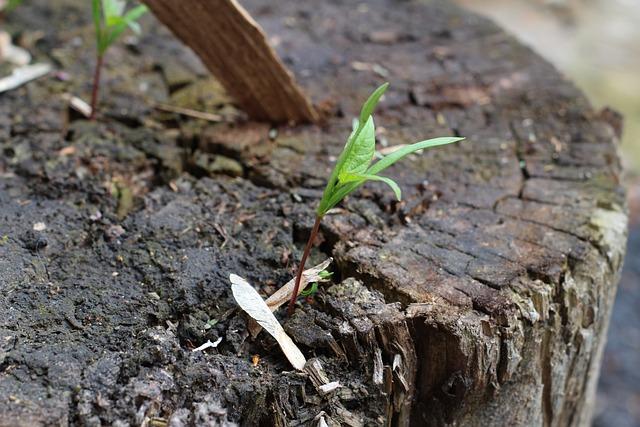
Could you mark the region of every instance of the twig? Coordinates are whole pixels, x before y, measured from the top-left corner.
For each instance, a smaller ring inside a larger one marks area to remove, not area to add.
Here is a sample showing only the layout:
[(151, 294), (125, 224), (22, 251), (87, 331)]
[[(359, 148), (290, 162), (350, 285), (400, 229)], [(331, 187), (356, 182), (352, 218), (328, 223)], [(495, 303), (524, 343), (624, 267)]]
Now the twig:
[(191, 109), (164, 104), (154, 104), (154, 108), (161, 111), (179, 114), (185, 116), (204, 120), (212, 122), (220, 122), (225, 121), (224, 117), (220, 115), (216, 114), (199, 111)]
[[(267, 305), (272, 312), (275, 311), (283, 305), (290, 299), (294, 289), (295, 281), (295, 277), (281, 287), (269, 297), (265, 301)], [(307, 283), (325, 280), (319, 274), (329, 266), (333, 260), (333, 258), (329, 258), (321, 263), (311, 268), (304, 271), (302, 283), (298, 290), (298, 296), (305, 288)], [(250, 319), (248, 326), (248, 330), (252, 337), (256, 337), (262, 329), (258, 323)]]
[(191, 350), (194, 352), (202, 351), (209, 348), (215, 348), (219, 345), (222, 340), (222, 337), (219, 337), (214, 343), (209, 340), (200, 346)]
[(302, 258), (298, 267), (293, 291), (290, 298), (287, 311), (288, 315), (291, 316), (295, 309), (295, 301), (300, 291), (300, 284), (305, 264), (308, 257), (312, 248), (315, 238), (319, 230), (322, 217), (321, 215), (317, 215), (315, 221), (315, 222), (304, 250)]
[(96, 60), (96, 64), (94, 72), (92, 91), (91, 98), (91, 112), (88, 120), (95, 120), (97, 112), (96, 110), (97, 106), (98, 95), (100, 82), (101, 71), (103, 63), (104, 58), (102, 54), (98, 54)]

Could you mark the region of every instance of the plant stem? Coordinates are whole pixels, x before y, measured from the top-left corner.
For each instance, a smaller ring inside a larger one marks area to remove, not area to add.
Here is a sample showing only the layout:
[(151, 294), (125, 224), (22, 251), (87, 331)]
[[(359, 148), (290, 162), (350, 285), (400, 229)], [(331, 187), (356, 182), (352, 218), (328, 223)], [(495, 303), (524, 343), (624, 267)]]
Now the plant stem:
[(297, 298), (300, 286), (300, 284), (306, 261), (310, 253), (314, 241), (316, 236), (317, 236), (322, 218), (322, 216), (316, 216), (315, 222), (306, 245), (303, 253), (302, 258), (297, 270), (296, 279), (294, 289), (288, 305), (287, 313), (290, 317), (292, 315), (295, 309), (295, 302)]
[(91, 114), (88, 120), (95, 120), (98, 95), (100, 79), (101, 70), (103, 63), (103, 55), (98, 53), (94, 75), (92, 92), (91, 103)]

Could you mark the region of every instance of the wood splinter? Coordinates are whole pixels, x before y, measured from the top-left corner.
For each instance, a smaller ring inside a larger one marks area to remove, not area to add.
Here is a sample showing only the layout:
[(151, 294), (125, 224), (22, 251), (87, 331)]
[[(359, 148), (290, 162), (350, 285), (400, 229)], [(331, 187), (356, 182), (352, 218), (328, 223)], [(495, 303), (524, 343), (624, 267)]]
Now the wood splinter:
[(317, 112), (268, 42), (264, 31), (242, 6), (235, 0), (144, 0), (157, 18), (198, 55), (205, 65), (221, 83), (238, 104), (252, 119), (279, 123), (296, 122), (316, 122), (319, 118)]

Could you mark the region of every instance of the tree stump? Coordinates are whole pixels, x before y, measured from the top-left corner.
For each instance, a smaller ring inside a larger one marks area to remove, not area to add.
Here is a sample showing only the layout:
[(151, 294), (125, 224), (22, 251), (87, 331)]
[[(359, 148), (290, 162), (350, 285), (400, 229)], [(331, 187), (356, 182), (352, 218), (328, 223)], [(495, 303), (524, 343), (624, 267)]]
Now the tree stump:
[[(0, 425), (279, 425), (577, 426), (588, 425), (607, 326), (625, 247), (626, 216), (614, 127), (550, 65), (488, 21), (444, 2), (378, 0), (355, 5), (299, 0), (264, 3), (252, 0), (243, 3), (271, 37), (279, 37), (278, 50), (306, 90), (332, 114), (324, 126), (270, 128), (260, 123), (214, 124), (194, 136), (188, 128), (158, 130), (159, 113), (145, 111), (137, 122), (73, 123), (64, 130), (58, 103), (45, 103), (57, 89), (44, 80), (0, 98), (2, 151), (0, 197), (0, 396)], [(266, 296), (291, 278), (328, 173), (349, 132), (351, 119), (372, 88), (385, 79), (392, 83), (376, 114), (380, 148), (443, 135), (465, 135), (465, 143), (424, 152), (388, 170), (403, 189), (404, 199), (399, 204), (383, 185), (367, 185), (326, 218), (310, 264), (333, 255), (335, 280), (282, 324), (311, 362), (307, 372), (294, 372), (273, 340), (263, 333), (253, 340), (230, 292), (229, 272), (244, 276)], [(192, 161), (182, 162), (176, 141), (196, 143), (196, 152), (234, 163), (240, 170), (235, 178), (198, 170), (199, 179), (180, 171), (194, 171)], [(165, 52), (177, 49), (168, 34), (155, 31), (138, 48), (145, 59), (168, 60)], [(69, 24), (51, 17), (46, 1), (41, 0), (22, 19), (25, 23), (52, 22), (48, 30)], [(317, 386), (324, 376), (342, 386), (326, 394)], [(145, 61), (123, 58), (118, 67), (142, 67)], [(215, 349), (192, 351), (202, 344), (223, 338)], [(142, 102), (130, 94), (129, 103)]]

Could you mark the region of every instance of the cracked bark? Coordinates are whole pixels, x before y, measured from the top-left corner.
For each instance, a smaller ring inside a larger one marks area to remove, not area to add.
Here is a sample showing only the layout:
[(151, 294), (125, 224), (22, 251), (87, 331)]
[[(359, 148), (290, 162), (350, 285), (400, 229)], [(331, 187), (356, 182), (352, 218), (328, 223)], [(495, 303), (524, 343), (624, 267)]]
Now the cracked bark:
[[(625, 195), (618, 185), (620, 167), (615, 155), (616, 137), (612, 128), (593, 111), (581, 93), (567, 83), (551, 66), (516, 43), (490, 23), (438, 3), (429, 7), (407, 6), (419, 19), (397, 16), (381, 25), (402, 30), (413, 36), (414, 44), (392, 47), (369, 45), (368, 60), (383, 62), (393, 76), (404, 75), (400, 66), (384, 60), (390, 55), (402, 56), (399, 49), (426, 49), (425, 57), (410, 57), (413, 68), (429, 70), (428, 74), (410, 77), (411, 83), (393, 81), (389, 96), (392, 106), (383, 106), (376, 119), (385, 129), (384, 138), (396, 144), (444, 133), (467, 135), (470, 144), (430, 152), (390, 171), (405, 190), (405, 201), (394, 205), (381, 188), (366, 189), (345, 204), (345, 213), (325, 219), (322, 230), (343, 277), (355, 277), (382, 294), (387, 304), (400, 303), (415, 354), (416, 368), (411, 417), (400, 420), (415, 425), (588, 425), (602, 349), (626, 239)], [(250, 148), (235, 155), (251, 165), (249, 177), (266, 185), (303, 191), (320, 186), (314, 172), (325, 156), (319, 146), (321, 139), (338, 139), (346, 126), (334, 120), (322, 136), (309, 129), (284, 132), (267, 150), (268, 156), (260, 162)], [(341, 70), (341, 79), (326, 86), (320, 80), (310, 91), (333, 87), (345, 102), (344, 110), (354, 113), (363, 94), (352, 84), (348, 70)], [(464, 44), (422, 34), (425, 20), (435, 32), (444, 25)], [(216, 144), (221, 137), (212, 131), (202, 143)], [(301, 37), (292, 49), (311, 49)], [(345, 342), (338, 340), (346, 355), (355, 354)], [(462, 20), (460, 26), (449, 27), (452, 15)], [(418, 105), (398, 107), (404, 97)], [(331, 44), (332, 36), (325, 34), (323, 42)], [(490, 50), (495, 54), (489, 62), (485, 54)], [(386, 2), (373, 3), (374, 12)], [(329, 154), (338, 149), (329, 144)]]
[[(142, 417), (194, 424), (204, 414), (217, 421), (223, 410), (240, 425), (315, 423), (357, 425), (588, 426), (605, 334), (625, 245), (626, 215), (615, 148), (615, 130), (594, 111), (582, 94), (549, 65), (492, 24), (444, 2), (370, 1), (366, 11), (330, 2), (290, 0), (269, 3), (251, 0), (243, 3), (280, 44), (311, 96), (334, 98), (339, 112), (323, 127), (280, 127), (275, 139), (264, 124), (215, 124), (198, 136), (199, 149), (230, 157), (243, 164), (244, 177), (180, 178), (173, 191), (164, 185), (152, 189), (124, 222), (126, 234), (115, 243), (87, 215), (99, 207), (106, 219), (114, 218), (113, 201), (100, 186), (109, 176), (81, 184), (67, 165), (42, 164), (44, 156), (8, 164), (7, 179), (0, 181), (0, 200), (8, 200), (1, 226), (9, 238), (3, 245), (0, 304), (10, 315), (0, 326), (0, 391), (16, 398), (0, 404), (0, 424), (43, 424), (140, 423)], [(326, 396), (315, 388), (320, 383), (290, 370), (264, 333), (252, 342), (229, 294), (228, 272), (246, 275), (258, 287), (290, 278), (287, 261), (302, 250), (325, 181), (363, 99), (381, 80), (376, 73), (354, 69), (352, 63), (365, 59), (383, 68), (392, 84), (376, 115), (381, 140), (397, 144), (453, 133), (465, 135), (470, 142), (415, 155), (387, 171), (403, 187), (404, 201), (398, 204), (382, 185), (367, 185), (322, 222), (318, 251), (335, 257), (340, 280), (282, 322), (307, 356), (320, 360), (327, 379), (340, 381), (342, 386)], [(35, 254), (24, 246), (22, 233), (45, 213), (50, 224), (47, 249)], [(38, 150), (58, 148), (45, 131), (34, 126), (22, 131)], [(38, 91), (29, 91), (27, 103), (0, 104), (7, 111), (20, 105), (23, 117), (39, 102)], [(224, 337), (219, 349), (193, 353), (191, 344), (215, 339), (214, 333)], [(72, 313), (78, 325), (69, 325), (60, 301), (83, 301)], [(135, 171), (141, 154), (111, 162)], [(49, 187), (32, 178), (40, 165)], [(155, 140), (140, 127), (135, 140)], [(385, 28), (386, 39), (370, 32), (371, 28)], [(250, 364), (253, 353), (262, 356), (257, 366)], [(120, 138), (100, 140), (107, 148)], [(52, 272), (49, 278), (40, 271), (43, 264)], [(62, 343), (46, 340), (55, 333)]]

